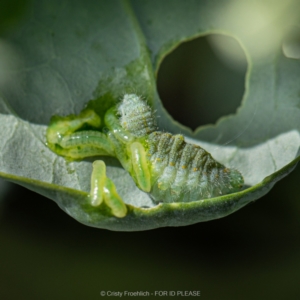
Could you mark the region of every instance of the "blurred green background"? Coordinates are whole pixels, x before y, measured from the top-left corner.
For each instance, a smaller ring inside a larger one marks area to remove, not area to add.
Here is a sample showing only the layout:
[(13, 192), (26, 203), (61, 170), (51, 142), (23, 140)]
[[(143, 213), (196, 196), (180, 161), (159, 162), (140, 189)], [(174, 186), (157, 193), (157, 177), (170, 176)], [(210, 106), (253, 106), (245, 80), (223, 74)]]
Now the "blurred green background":
[[(141, 232), (115, 232), (87, 227), (67, 216), (54, 202), (26, 189), (9, 183), (1, 182), (0, 221), (1, 238), (0, 257), (0, 299), (101, 299), (100, 291), (147, 291), (151, 293), (158, 291), (201, 291), (201, 299), (299, 299), (300, 295), (300, 206), (298, 192), (300, 169), (298, 168), (291, 175), (279, 182), (269, 194), (234, 214), (222, 219), (178, 228), (164, 228)], [(220, 57), (210, 41), (203, 37), (182, 45), (165, 58), (158, 75), (158, 90), (165, 106), (175, 119), (194, 129), (199, 125), (214, 123), (221, 116), (234, 112), (241, 102), (244, 90), (246, 66), (245, 59), (239, 67), (233, 66)], [(229, 41), (236, 44), (237, 51), (241, 51), (237, 42)]]

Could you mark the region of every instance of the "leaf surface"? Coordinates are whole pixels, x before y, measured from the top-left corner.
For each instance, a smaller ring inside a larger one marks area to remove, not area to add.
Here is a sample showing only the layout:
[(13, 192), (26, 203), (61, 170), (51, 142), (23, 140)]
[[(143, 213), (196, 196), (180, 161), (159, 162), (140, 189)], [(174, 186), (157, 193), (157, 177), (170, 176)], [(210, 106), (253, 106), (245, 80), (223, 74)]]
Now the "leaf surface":
[[(285, 55), (282, 46), (287, 36), (299, 22), (295, 12), (296, 1), (278, 2), (274, 5), (267, 1), (263, 3), (252, 1), (230, 1), (225, 4), (220, 1), (128, 1), (54, 0), (54, 1), (30, 1), (23, 10), (14, 26), (0, 26), (1, 37), (0, 49), (6, 49), (0, 63), (7, 62), (0, 72), (0, 121), (2, 129), (0, 133), (0, 175), (4, 178), (27, 187), (52, 199), (65, 211), (73, 217), (86, 225), (114, 230), (144, 230), (164, 226), (181, 226), (226, 216), (267, 193), (278, 180), (292, 171), (298, 161), (300, 118), (300, 62)], [(112, 158), (104, 158), (107, 165), (107, 174), (115, 183), (118, 191), (128, 206), (130, 213), (123, 219), (112, 218), (102, 209), (91, 208), (86, 201), (93, 161), (69, 162), (50, 151), (45, 144), (45, 132), (51, 116), (78, 113), (88, 104), (101, 115), (126, 92), (136, 92), (144, 96), (157, 112), (160, 129), (174, 133), (185, 133), (188, 141), (201, 145), (223, 164), (240, 170), (244, 177), (247, 188), (241, 192), (216, 198), (188, 203), (154, 205), (149, 196), (136, 188), (132, 179), (121, 167), (118, 161)], [(172, 120), (161, 104), (156, 89), (156, 75), (163, 57), (184, 41), (213, 33), (219, 33), (234, 37), (244, 49), (248, 64), (243, 101), (236, 114), (221, 118), (216, 124), (202, 127), (194, 132)]]

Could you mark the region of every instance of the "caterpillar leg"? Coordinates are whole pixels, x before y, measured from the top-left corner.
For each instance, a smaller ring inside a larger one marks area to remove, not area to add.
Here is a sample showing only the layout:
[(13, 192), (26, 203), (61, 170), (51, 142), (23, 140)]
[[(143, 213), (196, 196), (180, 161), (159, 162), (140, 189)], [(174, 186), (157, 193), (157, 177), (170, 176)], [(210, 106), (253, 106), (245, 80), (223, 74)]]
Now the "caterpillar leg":
[(147, 162), (145, 149), (144, 148), (142, 144), (138, 142), (133, 142), (130, 146), (131, 159), (133, 168), (134, 176), (137, 182), (138, 187), (144, 191), (146, 192), (150, 192), (151, 188), (151, 177), (149, 169)]
[(89, 197), (91, 202), (91, 206), (99, 206), (103, 202), (110, 208), (113, 215), (120, 218), (125, 217), (127, 213), (127, 208), (121, 197), (117, 194), (116, 188), (112, 180), (106, 177), (106, 167), (104, 161), (98, 160), (93, 163), (93, 170), (91, 178), (91, 189)]

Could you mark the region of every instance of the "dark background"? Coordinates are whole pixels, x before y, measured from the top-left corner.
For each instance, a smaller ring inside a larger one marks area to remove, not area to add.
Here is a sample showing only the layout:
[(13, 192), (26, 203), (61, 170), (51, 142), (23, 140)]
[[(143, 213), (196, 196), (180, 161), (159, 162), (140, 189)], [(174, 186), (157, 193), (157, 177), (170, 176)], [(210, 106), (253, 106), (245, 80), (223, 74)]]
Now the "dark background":
[[(226, 218), (179, 228), (163, 228), (142, 232), (115, 232), (87, 227), (77, 222), (67, 215), (52, 201), (16, 185), (2, 183), (0, 205), (0, 299), (101, 299), (100, 291), (170, 291), (201, 291), (201, 299), (300, 299), (300, 241), (299, 237), (300, 223), (300, 208), (298, 192), (300, 168), (277, 184), (269, 194)], [(245, 68), (234, 69), (222, 62), (210, 47), (206, 38), (198, 38), (179, 47), (164, 60), (158, 75), (158, 89), (165, 106), (175, 119), (194, 129), (199, 125), (214, 123), (221, 116), (234, 112), (240, 104), (244, 90)]]

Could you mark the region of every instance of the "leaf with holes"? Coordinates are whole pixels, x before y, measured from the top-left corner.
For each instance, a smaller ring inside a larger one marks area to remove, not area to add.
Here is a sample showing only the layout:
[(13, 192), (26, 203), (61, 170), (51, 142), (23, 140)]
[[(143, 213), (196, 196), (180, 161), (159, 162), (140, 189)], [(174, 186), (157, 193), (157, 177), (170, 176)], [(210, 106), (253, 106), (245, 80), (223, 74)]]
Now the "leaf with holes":
[[(300, 128), (299, 97), (300, 63), (298, 59), (286, 57), (289, 47), (282, 47), (287, 38), (291, 39), (299, 22), (296, 9), (297, 1), (273, 1), (270, 7), (267, 2), (262, 3), (231, 1), (225, 4), (218, 1), (86, 1), (79, 0), (73, 1), (31, 1), (12, 17), (13, 23), (4, 18), (0, 26), (1, 37), (0, 44), (0, 76), (1, 142), (0, 175), (4, 178), (33, 190), (55, 201), (65, 211), (79, 221), (87, 225), (114, 230), (144, 230), (164, 226), (181, 226), (226, 216), (267, 193), (277, 181), (292, 171), (298, 161), (299, 135)], [(189, 141), (201, 145), (223, 164), (237, 168), (244, 176), (246, 188), (240, 192), (216, 198), (187, 203), (165, 204), (155, 205), (148, 195), (136, 188), (132, 179), (114, 158), (105, 159), (108, 175), (115, 183), (119, 193), (127, 204), (128, 214), (122, 219), (106, 216), (89, 207), (86, 199), (89, 189), (92, 161), (69, 162), (50, 151), (45, 143), (45, 131), (52, 115), (65, 115), (80, 112), (88, 102), (101, 116), (123, 93), (129, 90), (142, 94), (157, 111), (159, 127), (165, 131), (185, 134)], [(182, 42), (201, 36), (214, 33), (227, 35), (237, 39), (246, 54), (248, 64), (243, 101), (236, 114), (221, 118), (215, 125), (202, 127), (194, 132), (174, 121), (162, 106), (156, 90), (156, 75), (163, 58)]]

